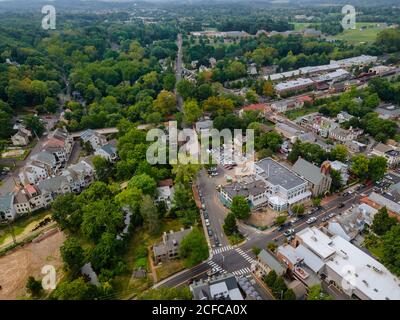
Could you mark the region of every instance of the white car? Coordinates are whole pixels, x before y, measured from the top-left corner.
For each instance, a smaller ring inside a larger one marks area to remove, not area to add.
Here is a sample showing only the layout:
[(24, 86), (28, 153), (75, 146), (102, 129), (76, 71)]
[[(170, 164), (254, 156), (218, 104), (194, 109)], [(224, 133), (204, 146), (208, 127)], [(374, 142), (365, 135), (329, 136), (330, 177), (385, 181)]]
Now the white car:
[(307, 224), (311, 224), (315, 222), (317, 219), (316, 217), (313, 217), (309, 218), (306, 222)]
[(205, 219), (205, 222), (206, 226), (210, 226), (210, 224), (209, 219)]

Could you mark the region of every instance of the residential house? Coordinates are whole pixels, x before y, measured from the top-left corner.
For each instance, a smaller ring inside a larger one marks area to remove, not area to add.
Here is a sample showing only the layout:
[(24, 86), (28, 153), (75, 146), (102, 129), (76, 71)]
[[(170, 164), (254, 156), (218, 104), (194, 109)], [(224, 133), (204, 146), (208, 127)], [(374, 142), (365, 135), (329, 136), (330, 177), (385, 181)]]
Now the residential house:
[(70, 184), (71, 190), (75, 192), (79, 192), (83, 189), (87, 187), (94, 181), (95, 173), (94, 167), (87, 161), (83, 160), (78, 163), (70, 166), (62, 172), (62, 176), (65, 176), (68, 180)]
[(348, 174), (349, 167), (348, 165), (336, 160), (337, 161), (330, 162), (330, 168), (339, 172), (340, 172), (341, 177), (343, 185), (347, 185), (347, 184), (349, 177), (349, 172)]
[(157, 196), (156, 202), (164, 202), (169, 210), (171, 208), (174, 194), (174, 192), (173, 179), (167, 179), (159, 182), (156, 190)]
[(345, 111), (341, 111), (337, 116), (337, 119), (340, 124), (346, 122), (350, 120), (354, 117)]
[(282, 276), (286, 273), (287, 269), (287, 266), (282, 263), (272, 252), (263, 249), (258, 255), (257, 257), (257, 261), (256, 272), (257, 272), (259, 277), (261, 277), (266, 276), (269, 272), (273, 271), (272, 270), (276, 272), (278, 276)]
[(206, 136), (210, 135), (210, 132), (213, 128), (213, 121), (211, 120), (205, 120), (207, 119), (196, 122), (195, 127), (197, 134), (201, 136), (202, 135)]
[(329, 131), (329, 138), (339, 141), (343, 143), (350, 141), (356, 140), (363, 132), (363, 130), (359, 129), (354, 129), (350, 128), (349, 130), (343, 129), (339, 127), (337, 127)]
[(382, 105), (375, 109), (375, 113), (376, 111), (379, 115), (379, 119), (380, 118), (387, 120), (397, 120), (400, 116), (400, 107), (390, 104), (389, 105), (385, 104), (386, 105)]
[(94, 154), (102, 157), (103, 158), (108, 160), (109, 162), (114, 163), (118, 160), (118, 156), (116, 147), (110, 143), (109, 143), (100, 147), (96, 150)]
[(65, 129), (57, 129), (52, 133), (50, 134), (47, 140), (43, 145), (43, 149), (48, 152), (53, 154), (56, 158), (57, 162), (61, 165), (65, 164), (68, 160), (72, 150), (73, 146), (73, 139)]
[(298, 109), (304, 107), (305, 102), (312, 103), (314, 99), (309, 96), (305, 95), (304, 96), (300, 96), (282, 100), (279, 100), (271, 103), (271, 108), (276, 112), (283, 113), (289, 111), (287, 110), (291, 110)]
[(107, 140), (105, 136), (101, 134), (100, 134), (95, 131), (91, 129), (88, 129), (82, 133), (80, 137), (81, 140), (85, 143), (89, 143), (93, 149), (94, 150), (96, 150), (103, 146), (107, 144)]
[(21, 125), (19, 125), (15, 127), (18, 131), (11, 137), (12, 142), (14, 146), (24, 146), (28, 145), (32, 137), (32, 135), (31, 131), (27, 129), (23, 126)]
[(372, 155), (379, 156), (386, 158), (389, 166), (393, 167), (399, 164), (400, 162), (400, 151), (399, 151), (394, 147), (386, 144), (380, 143), (378, 143), (373, 149), (371, 153)]
[(396, 217), (400, 222), (400, 194), (397, 190), (392, 190), (392, 191), (380, 194), (375, 192), (373, 192), (367, 197), (362, 198), (359, 202), (364, 203), (375, 209), (380, 209), (384, 207), (388, 210), (389, 216)]
[(193, 295), (193, 300), (244, 300), (243, 296), (238, 286), (237, 278), (232, 274), (223, 274), (212, 278), (205, 281), (201, 280), (193, 282), (189, 287)]
[(366, 150), (367, 146), (368, 145), (359, 142), (355, 140), (351, 141), (346, 141), (344, 145), (348, 148), (350, 152), (355, 153), (360, 153)]
[(55, 176), (39, 182), (37, 186), (43, 198), (43, 202), (44, 206), (48, 206), (55, 200), (58, 195), (63, 195), (72, 191), (71, 189), (70, 182), (67, 177), (63, 176)]
[(347, 241), (351, 241), (355, 239), (357, 235), (361, 233), (366, 225), (371, 225), (373, 220), (374, 216), (378, 210), (365, 204), (360, 204), (360, 205), (345, 212), (340, 215), (335, 216), (333, 219), (329, 220), (327, 228), (329, 232), (333, 235), (338, 235)]
[(11, 221), (15, 219), (16, 215), (16, 211), (14, 205), (14, 197), (15, 197), (13, 193), (11, 193), (4, 195), (0, 196), (0, 221), (2, 220), (6, 220)]
[(308, 181), (312, 191), (312, 195), (316, 197), (324, 194), (330, 190), (332, 179), (328, 173), (325, 165), (323, 164), (320, 168), (309, 162), (301, 158), (299, 158), (293, 166), (292, 170), (300, 176)]
[(187, 235), (192, 231), (192, 227), (189, 229), (183, 229), (183, 228), (179, 231), (175, 232), (171, 231), (168, 233), (164, 231), (162, 242), (158, 244), (153, 246), (153, 251), (155, 263), (157, 264), (164, 261), (168, 261), (177, 258), (179, 255), (180, 244), (183, 238)]

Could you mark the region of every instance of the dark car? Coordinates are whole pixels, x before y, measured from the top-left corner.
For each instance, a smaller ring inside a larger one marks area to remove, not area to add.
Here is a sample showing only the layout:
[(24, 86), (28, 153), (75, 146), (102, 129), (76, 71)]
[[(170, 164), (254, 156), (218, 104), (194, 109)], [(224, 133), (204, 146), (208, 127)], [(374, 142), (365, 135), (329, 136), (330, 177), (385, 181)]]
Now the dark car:
[(208, 234), (211, 238), (212, 237), (213, 233), (211, 229), (208, 229)]
[(284, 225), (280, 225), (276, 230), (280, 232), (281, 231), (286, 227)]
[(344, 203), (340, 203), (338, 206), (338, 208), (342, 208), (346, 205)]

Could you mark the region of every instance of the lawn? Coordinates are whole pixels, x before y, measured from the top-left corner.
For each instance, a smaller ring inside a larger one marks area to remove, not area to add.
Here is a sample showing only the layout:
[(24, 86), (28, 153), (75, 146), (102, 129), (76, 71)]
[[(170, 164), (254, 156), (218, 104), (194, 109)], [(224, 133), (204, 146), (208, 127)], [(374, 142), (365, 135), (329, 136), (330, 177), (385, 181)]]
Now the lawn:
[[(117, 276), (114, 281), (115, 286), (119, 299), (123, 299), (129, 296), (134, 296), (150, 288), (153, 284), (150, 267), (148, 266), (147, 249), (154, 244), (161, 241), (163, 232), (167, 232), (171, 230), (176, 231), (180, 230), (183, 226), (177, 218), (172, 220), (167, 220), (162, 227), (159, 234), (154, 236), (149, 234), (144, 228), (139, 228), (134, 232), (130, 241), (127, 246), (127, 251), (123, 258), (123, 260), (127, 263), (129, 271), (127, 273)], [(162, 268), (156, 270), (158, 279), (163, 279), (175, 273), (183, 268), (182, 261), (176, 261), (163, 264)], [(139, 267), (143, 267), (149, 272), (146, 278), (139, 279), (132, 278), (132, 272)]]
[(310, 107), (292, 110), (286, 112), (285, 115), (288, 119), (293, 120), (298, 119), (296, 118), (304, 116), (311, 113), (313, 113), (318, 112), (319, 108), (319, 106), (314, 106)]
[[(13, 230), (18, 242), (20, 237), (25, 235), (31, 231), (38, 223), (51, 214), (51, 211), (47, 210), (46, 211), (42, 211), (29, 215), (27, 215), (19, 219), (12, 223)], [(11, 242), (11, 238), (8, 227), (7, 225), (0, 225), (0, 246), (7, 240), (7, 242)]]
[[(380, 31), (385, 30), (381, 27), (376, 25), (378, 23), (356, 23), (356, 30), (344, 30), (344, 32), (340, 34), (335, 36), (329, 37), (331, 39), (346, 41), (355, 44), (363, 42), (372, 42), (376, 40), (377, 35)], [(365, 27), (365, 30), (360, 28)]]
[(295, 31), (299, 31), (304, 29), (312, 27), (310, 26), (312, 25), (316, 25), (319, 23), (308, 23), (300, 22), (291, 23), (294, 25), (294, 29)]

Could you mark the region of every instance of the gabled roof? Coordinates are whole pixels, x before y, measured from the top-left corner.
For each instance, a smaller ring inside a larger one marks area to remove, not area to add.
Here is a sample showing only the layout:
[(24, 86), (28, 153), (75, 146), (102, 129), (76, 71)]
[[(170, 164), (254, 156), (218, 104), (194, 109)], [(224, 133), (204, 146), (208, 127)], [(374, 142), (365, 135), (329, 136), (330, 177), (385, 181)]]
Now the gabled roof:
[(299, 158), (294, 165), (292, 169), (295, 172), (309, 181), (315, 185), (319, 185), (324, 177), (319, 168), (313, 164), (301, 158)]
[(279, 275), (283, 275), (286, 271), (287, 268), (271, 253), (265, 250), (261, 250), (261, 251), (258, 256), (261, 262), (265, 264), (273, 270)]
[(14, 195), (11, 193), (1, 196), (0, 197), (0, 212), (6, 212), (12, 208), (14, 199)]
[(103, 146), (100, 149), (107, 153), (107, 154), (112, 155), (117, 153), (117, 149), (112, 145), (111, 144), (107, 144)]

